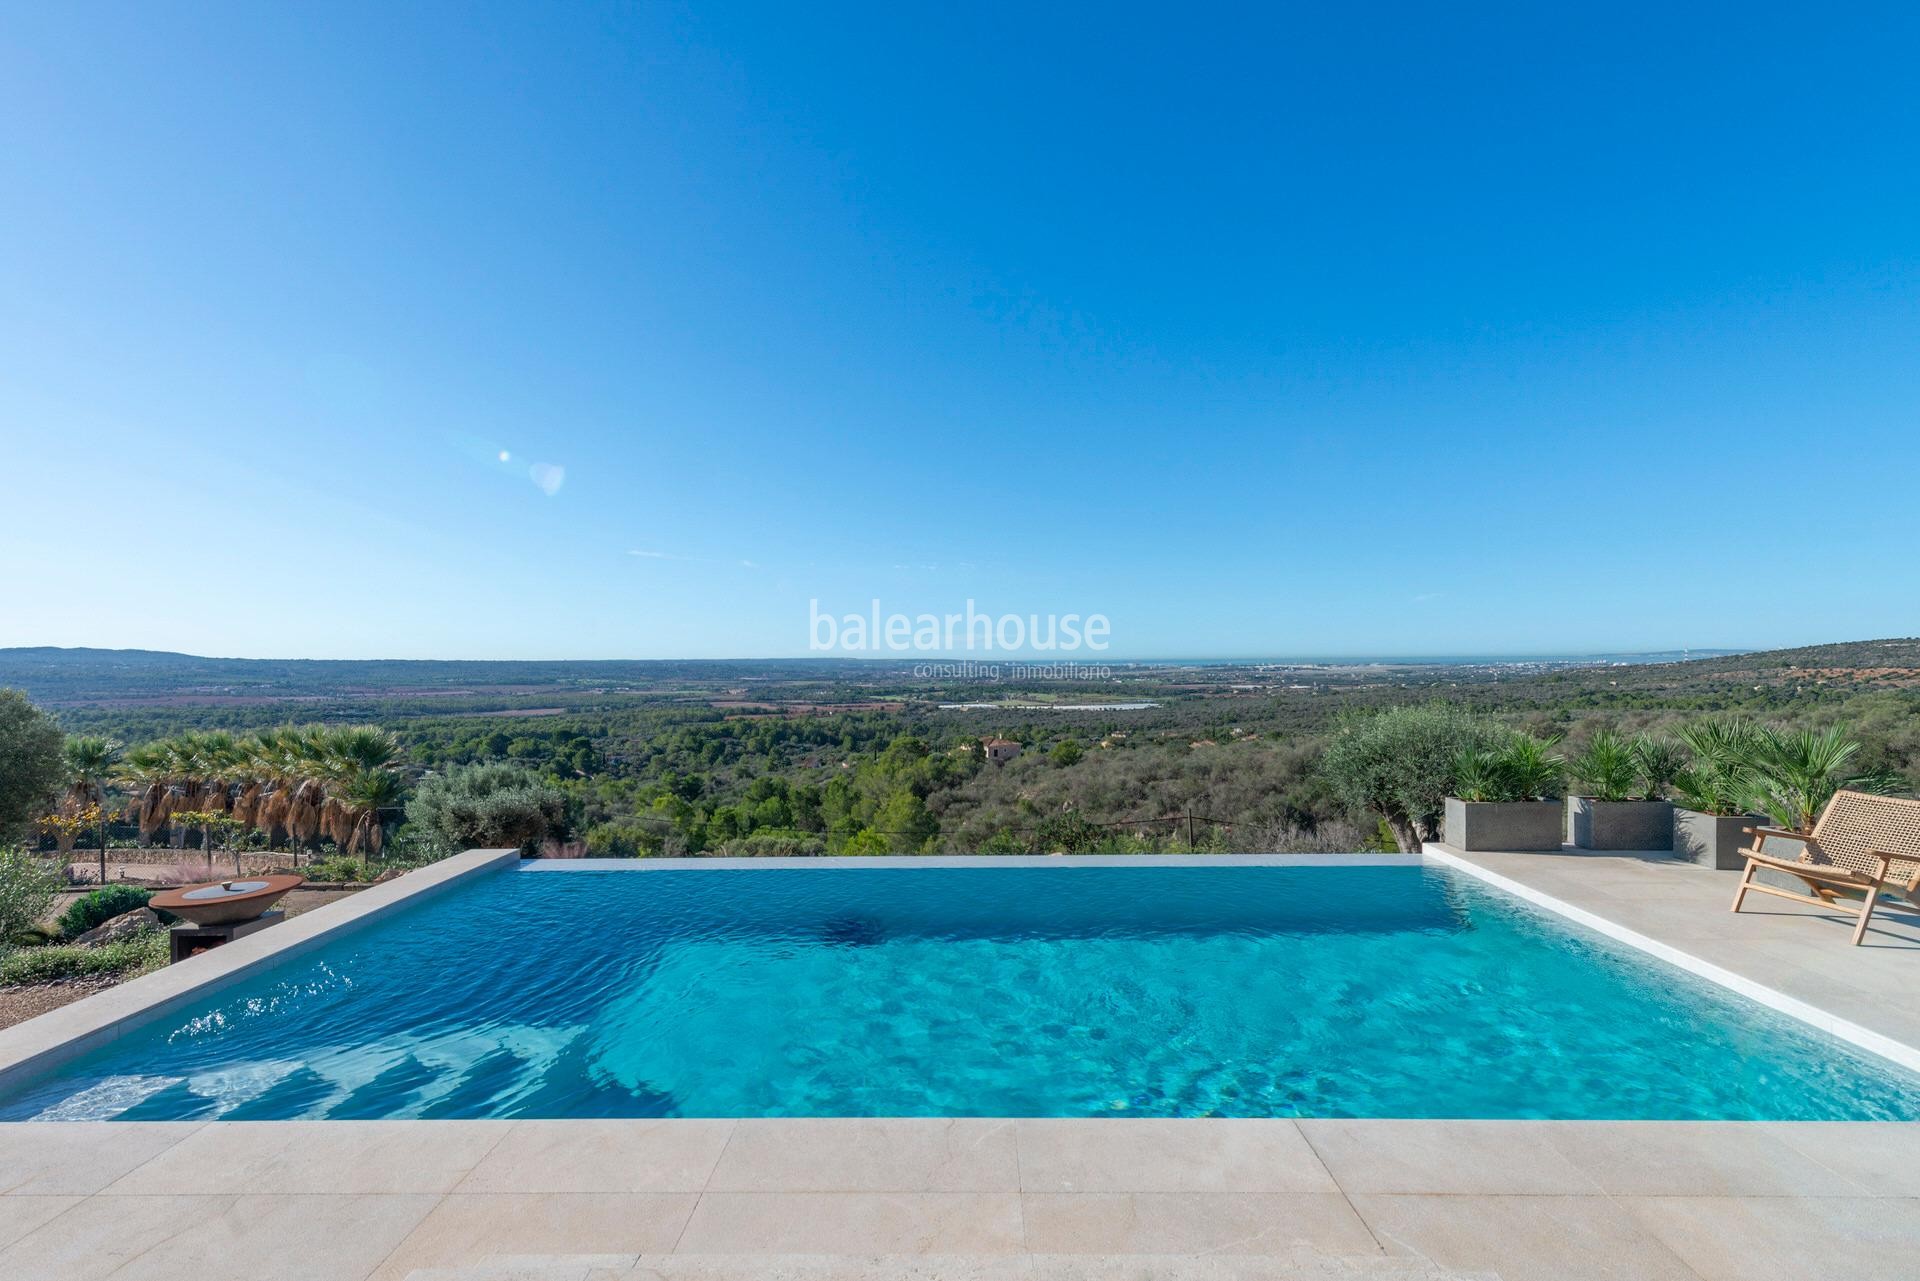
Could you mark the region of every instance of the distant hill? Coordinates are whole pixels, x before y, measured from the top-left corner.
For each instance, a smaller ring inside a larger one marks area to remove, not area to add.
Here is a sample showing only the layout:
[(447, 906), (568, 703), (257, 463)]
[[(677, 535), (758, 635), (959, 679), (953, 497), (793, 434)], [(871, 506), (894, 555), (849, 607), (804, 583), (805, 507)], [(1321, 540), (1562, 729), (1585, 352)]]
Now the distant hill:
[[(931, 683), (913, 678), (911, 666), (922, 659), (630, 660), (552, 661), (229, 659), (160, 651), (29, 647), (0, 649), (0, 685), (15, 687), (49, 706), (365, 702), (369, 700), (499, 700), (507, 706), (550, 697), (565, 704), (585, 695), (662, 696), (687, 687), (753, 686), (765, 682), (905, 690)], [(1864, 688), (1920, 686), (1920, 638), (1894, 638), (1668, 661), (1670, 655), (1612, 656), (1544, 664), (1538, 660), (1403, 660), (1373, 675), (1357, 665), (1350, 673), (1352, 683), (1479, 684), (1538, 686), (1544, 698), (1582, 690), (1707, 691), (1745, 685), (1833, 685)], [(1122, 665), (1130, 682), (1170, 677), (1172, 670), (1144, 663)], [(1231, 673), (1264, 665), (1217, 664), (1207, 675), (1213, 684), (1234, 679)]]

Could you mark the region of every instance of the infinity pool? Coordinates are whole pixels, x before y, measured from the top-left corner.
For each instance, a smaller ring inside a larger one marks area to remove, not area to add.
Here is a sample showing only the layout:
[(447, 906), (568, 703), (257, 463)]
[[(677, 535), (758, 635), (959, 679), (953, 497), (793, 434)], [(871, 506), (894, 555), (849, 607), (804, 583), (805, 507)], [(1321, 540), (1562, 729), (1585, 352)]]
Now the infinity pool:
[(1920, 1119), (1920, 1077), (1435, 866), (1060, 866), (651, 869), (514, 868), (469, 880), (173, 1014), (0, 1100), (0, 1118), (91, 1119), (676, 1116), (1218, 1116)]

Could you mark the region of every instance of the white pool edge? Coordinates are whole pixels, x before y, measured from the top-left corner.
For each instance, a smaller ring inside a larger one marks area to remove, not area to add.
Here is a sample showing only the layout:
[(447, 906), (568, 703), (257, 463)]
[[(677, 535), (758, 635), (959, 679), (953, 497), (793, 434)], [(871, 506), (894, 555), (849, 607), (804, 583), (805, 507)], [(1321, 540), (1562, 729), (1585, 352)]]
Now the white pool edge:
[(1422, 852), (1426, 859), (1460, 872), (1699, 977), (1868, 1052), (1920, 1073), (1920, 1050), (1674, 947), (1486, 868), (1436, 843), (1427, 843)]
[(521, 872), (547, 874), (575, 871), (615, 871), (637, 873), (677, 870), (792, 868), (845, 870), (887, 868), (937, 869), (1035, 868), (1248, 867), (1418, 867), (1424, 858), (1416, 854), (1113, 855), (938, 855), (622, 858), (542, 859), (523, 862)]
[(519, 863), (518, 850), (470, 850), (286, 920), (280, 924), (0, 1030), (0, 1091), (6, 1090), (118, 1038), (188, 1003), (291, 960), (315, 947), (411, 903), (479, 875)]

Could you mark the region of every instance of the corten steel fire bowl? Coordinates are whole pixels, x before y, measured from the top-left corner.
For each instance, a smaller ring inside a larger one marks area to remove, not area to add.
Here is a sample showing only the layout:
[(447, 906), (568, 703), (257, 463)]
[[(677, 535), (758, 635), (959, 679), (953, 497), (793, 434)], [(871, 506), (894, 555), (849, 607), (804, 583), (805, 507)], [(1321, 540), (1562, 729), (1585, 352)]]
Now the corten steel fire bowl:
[(290, 873), (237, 878), (227, 881), (178, 888), (157, 894), (149, 901), (149, 908), (167, 911), (200, 926), (233, 924), (253, 919), (263, 914), (285, 894), (304, 883), (304, 877)]

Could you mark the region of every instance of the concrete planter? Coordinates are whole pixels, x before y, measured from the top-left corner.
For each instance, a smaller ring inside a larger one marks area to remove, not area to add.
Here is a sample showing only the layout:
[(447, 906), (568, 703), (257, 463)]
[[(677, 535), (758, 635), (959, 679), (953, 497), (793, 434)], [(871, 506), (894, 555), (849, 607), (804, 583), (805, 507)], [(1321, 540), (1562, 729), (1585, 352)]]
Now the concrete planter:
[(1446, 844), (1463, 851), (1555, 851), (1561, 847), (1564, 828), (1562, 805), (1559, 801), (1492, 802), (1470, 802), (1449, 796), (1445, 801), (1443, 838)]
[(1678, 858), (1703, 866), (1724, 870), (1739, 870), (1745, 868), (1745, 860), (1738, 850), (1752, 843), (1745, 835), (1745, 828), (1768, 825), (1766, 818), (1749, 814), (1726, 816), (1714, 815), (1675, 806), (1673, 811), (1672, 830), (1672, 846)]
[(1572, 844), (1578, 848), (1597, 850), (1667, 850), (1673, 848), (1673, 805), (1667, 801), (1604, 801), (1586, 797), (1568, 797), (1567, 801), (1569, 830)]

